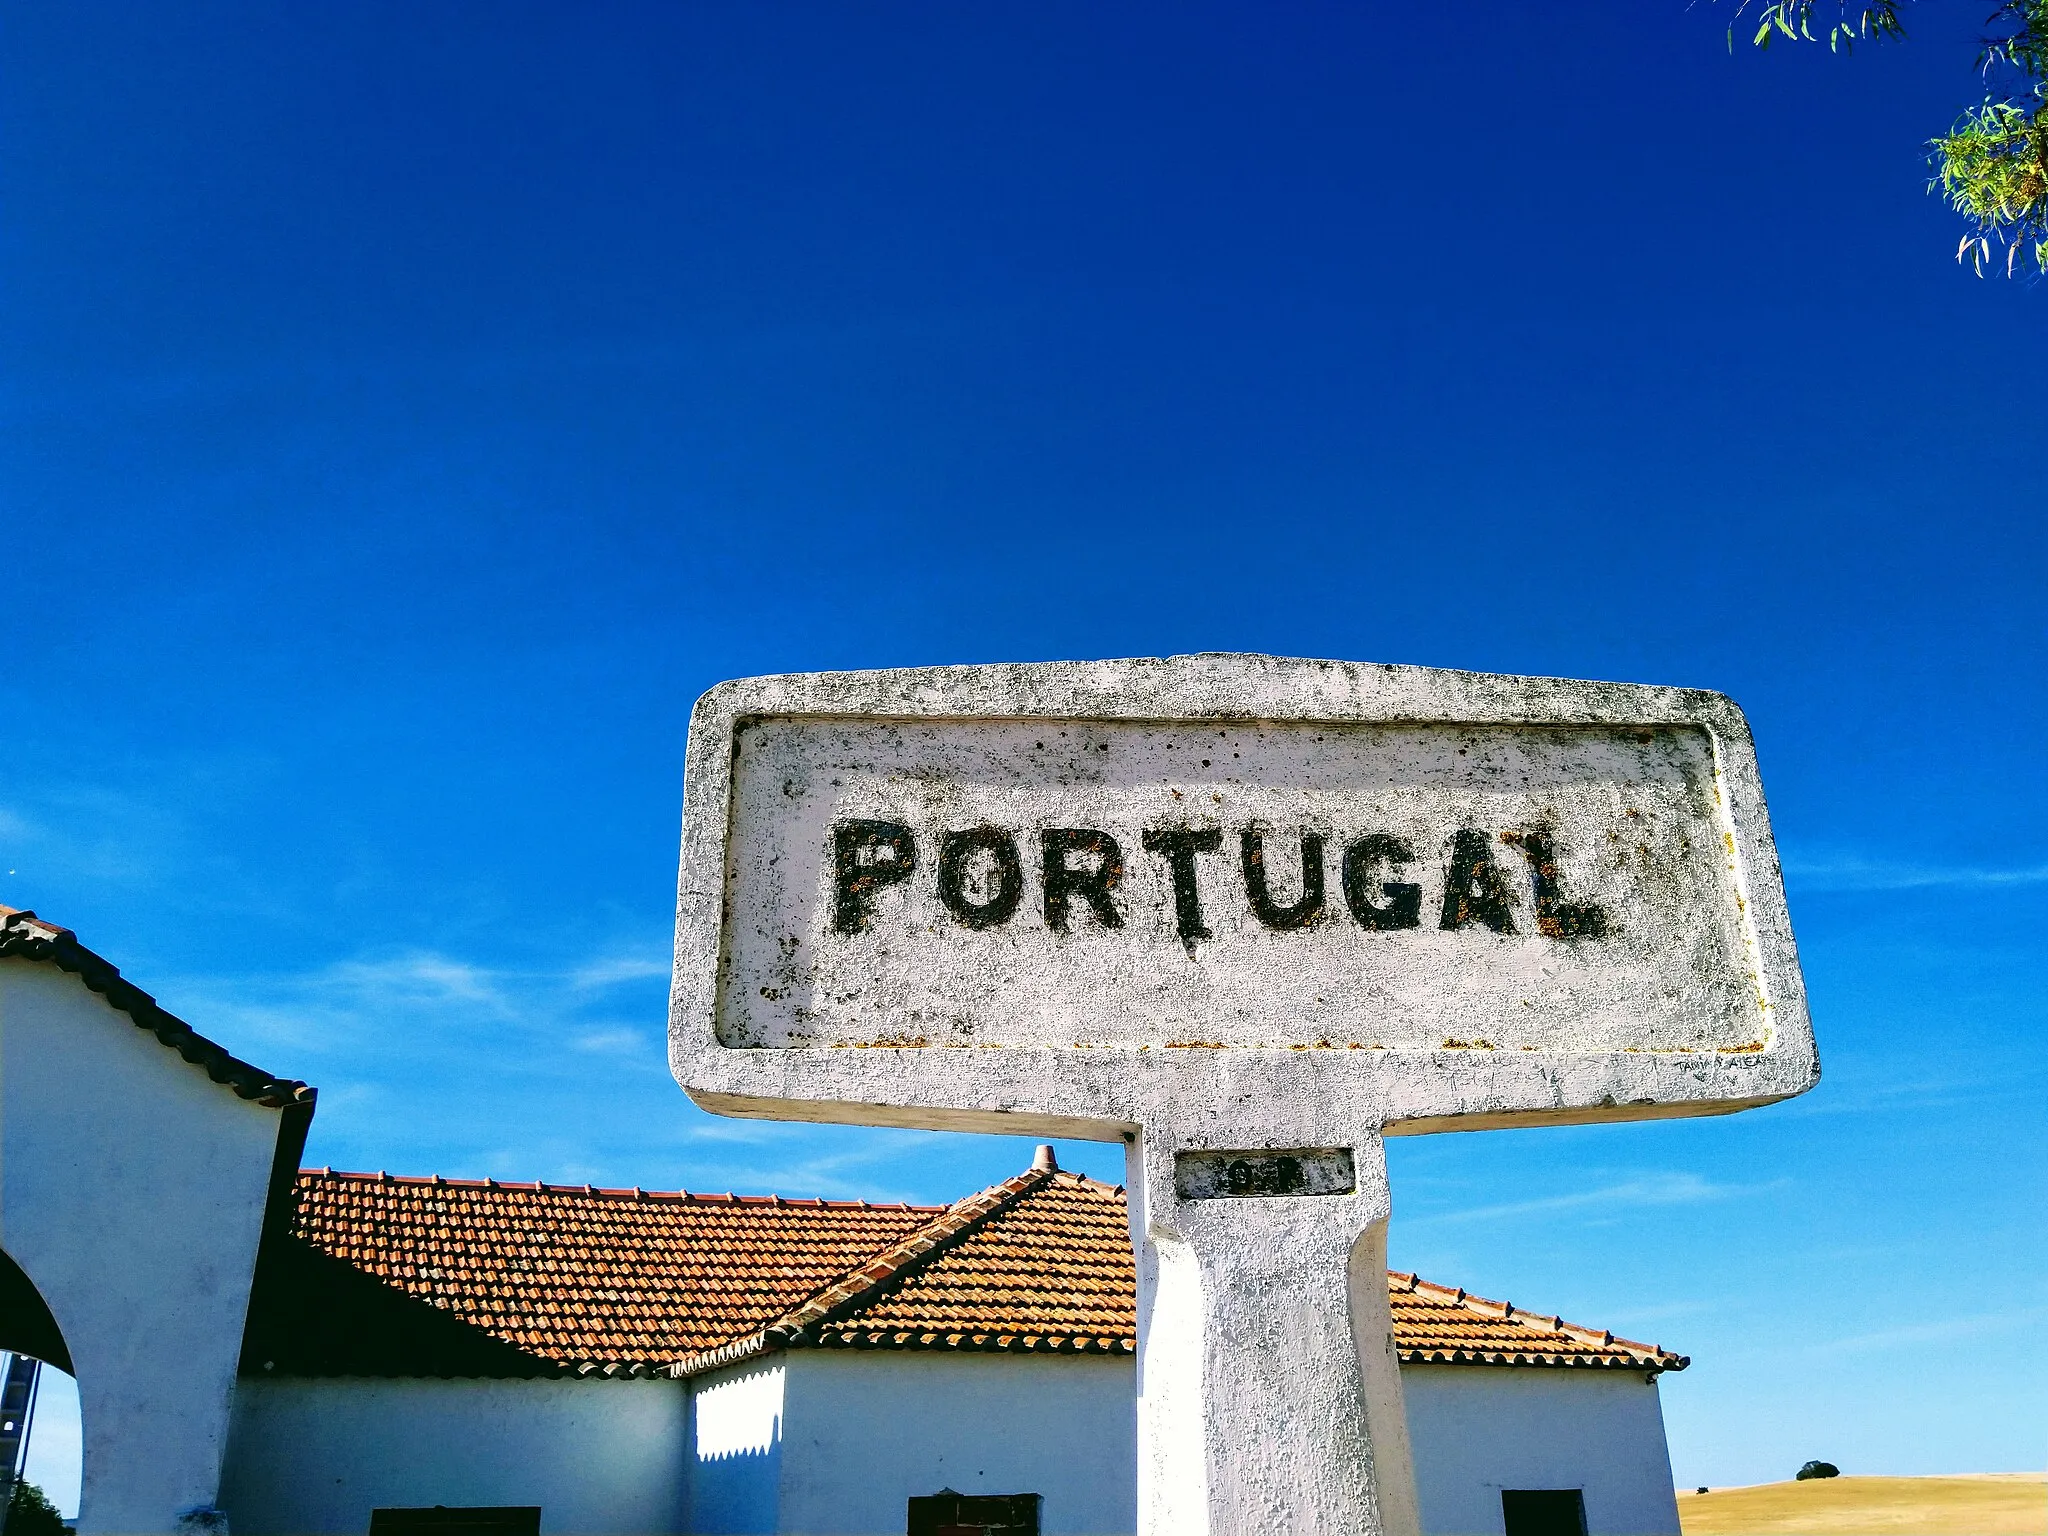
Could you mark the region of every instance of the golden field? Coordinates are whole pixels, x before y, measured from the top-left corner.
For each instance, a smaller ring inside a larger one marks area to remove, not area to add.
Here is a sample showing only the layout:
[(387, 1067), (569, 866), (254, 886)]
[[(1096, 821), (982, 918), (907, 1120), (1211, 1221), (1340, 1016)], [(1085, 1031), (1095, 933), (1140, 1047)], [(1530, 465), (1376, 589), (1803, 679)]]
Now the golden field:
[(1714, 1490), (1702, 1495), (1680, 1490), (1678, 1506), (1684, 1536), (2048, 1536), (2048, 1474), (2025, 1473), (1932, 1477), (1849, 1476)]

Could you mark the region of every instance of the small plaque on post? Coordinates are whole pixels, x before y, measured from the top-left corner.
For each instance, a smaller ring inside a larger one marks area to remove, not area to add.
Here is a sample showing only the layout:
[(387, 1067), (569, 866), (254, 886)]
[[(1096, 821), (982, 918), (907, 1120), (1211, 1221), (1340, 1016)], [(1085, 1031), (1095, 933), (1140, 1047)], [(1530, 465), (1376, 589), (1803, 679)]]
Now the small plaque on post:
[(1184, 1151), (1175, 1155), (1176, 1190), (1182, 1199), (1306, 1196), (1350, 1194), (1356, 1189), (1353, 1155), (1349, 1148), (1276, 1151)]

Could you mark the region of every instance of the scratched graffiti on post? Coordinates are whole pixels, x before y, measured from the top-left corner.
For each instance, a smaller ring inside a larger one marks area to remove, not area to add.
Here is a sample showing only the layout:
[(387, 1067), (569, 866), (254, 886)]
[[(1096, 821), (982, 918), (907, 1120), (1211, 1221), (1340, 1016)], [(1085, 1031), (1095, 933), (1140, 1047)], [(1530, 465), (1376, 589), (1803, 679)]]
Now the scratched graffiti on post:
[(765, 717), (742, 724), (734, 739), (721, 1043), (781, 1048), (1061, 1046), (1069, 1048), (1736, 1052), (1761, 1048), (1756, 969), (1709, 732), (1693, 725), (1604, 726), (841, 720)]

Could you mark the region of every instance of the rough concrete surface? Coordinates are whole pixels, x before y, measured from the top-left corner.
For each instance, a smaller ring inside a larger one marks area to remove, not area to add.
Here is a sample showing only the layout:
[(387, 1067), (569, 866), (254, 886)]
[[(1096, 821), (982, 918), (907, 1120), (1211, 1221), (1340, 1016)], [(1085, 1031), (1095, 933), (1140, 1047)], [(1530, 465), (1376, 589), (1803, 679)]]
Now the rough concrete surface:
[(1502, 1050), (1717, 1049), (1759, 1040), (1764, 1019), (1715, 786), (1713, 742), (1705, 729), (1308, 723), (1154, 725), (1095, 722), (835, 722), (782, 718), (742, 724), (734, 746), (726, 978), (717, 1016), (722, 1043), (734, 1046), (1200, 1046), (1437, 1049), (1460, 1037)]
[[(1412, 1532), (1414, 1499), (1380, 1275), (1387, 1207), (1381, 1135), (1726, 1112), (1804, 1092), (1819, 1072), (1751, 741), (1740, 710), (1714, 692), (1243, 655), (758, 677), (719, 685), (698, 702), (689, 737), (671, 1031), (674, 1073), (704, 1108), (743, 1115), (1128, 1140), (1140, 1267), (1142, 1531)], [(1178, 1153), (1264, 1150), (1353, 1155), (1353, 1190), (1183, 1199), (1175, 1186)]]
[(1386, 1230), (1391, 1208), (1381, 1141), (1368, 1134), (1353, 1147), (1355, 1190), (1345, 1195), (1181, 1200), (1175, 1195), (1171, 1135), (1139, 1135), (1128, 1157), (1132, 1218), (1139, 1258), (1139, 1530), (1149, 1536), (1199, 1532), (1230, 1536), (1283, 1531), (1293, 1536), (1351, 1536), (1378, 1531), (1419, 1536), (1420, 1524), (1385, 1274)]

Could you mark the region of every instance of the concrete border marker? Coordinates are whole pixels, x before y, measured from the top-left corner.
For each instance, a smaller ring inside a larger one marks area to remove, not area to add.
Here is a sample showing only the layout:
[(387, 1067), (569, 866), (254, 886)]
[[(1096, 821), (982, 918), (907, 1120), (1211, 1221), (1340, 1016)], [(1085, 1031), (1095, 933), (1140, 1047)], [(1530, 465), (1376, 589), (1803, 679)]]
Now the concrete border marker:
[(1388, 1199), (1382, 1137), (1421, 1132), (1726, 1113), (1804, 1092), (1819, 1070), (1750, 736), (1739, 709), (1714, 692), (1241, 655), (770, 676), (720, 684), (698, 701), (689, 736), (671, 1026), (672, 1067), (696, 1103), (726, 1115), (1126, 1140), (1140, 1279), (1140, 1525), (1144, 1533), (1413, 1533), (1417, 1518), (1383, 1276)]

